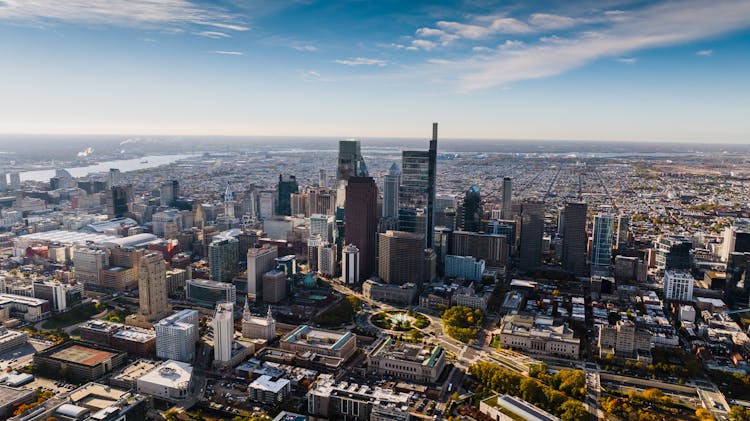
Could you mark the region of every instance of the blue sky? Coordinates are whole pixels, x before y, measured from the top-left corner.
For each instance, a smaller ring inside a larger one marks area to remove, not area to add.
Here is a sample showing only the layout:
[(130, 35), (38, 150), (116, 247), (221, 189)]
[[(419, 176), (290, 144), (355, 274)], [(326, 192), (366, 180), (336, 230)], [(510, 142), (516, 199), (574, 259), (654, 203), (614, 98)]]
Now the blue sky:
[(438, 2), (404, 1), (227, 0), (216, 2), (192, 0), (0, 0), (0, 133), (260, 135), (387, 137), (428, 137), (431, 121), (441, 122), (441, 136), (455, 138), (750, 142), (750, 2), (746, 0), (627, 1), (623, 0), (520, 2), (471, 0)]

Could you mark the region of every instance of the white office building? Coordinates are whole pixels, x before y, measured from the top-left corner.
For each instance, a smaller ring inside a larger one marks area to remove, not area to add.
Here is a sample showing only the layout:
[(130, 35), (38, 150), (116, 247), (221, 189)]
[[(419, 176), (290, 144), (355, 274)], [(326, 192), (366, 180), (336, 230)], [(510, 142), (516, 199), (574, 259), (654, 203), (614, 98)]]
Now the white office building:
[(187, 362), (192, 362), (195, 354), (195, 344), (198, 339), (199, 334), (198, 330), (199, 316), (198, 311), (186, 309), (178, 312), (161, 320), (154, 325), (156, 333), (156, 353), (158, 358), (172, 360)]
[(692, 301), (693, 297), (694, 279), (690, 272), (683, 270), (666, 270), (664, 277), (664, 295), (667, 300), (678, 301)]
[(214, 361), (227, 362), (231, 359), (232, 353), (232, 346), (234, 334), (233, 303), (229, 302), (217, 303), (213, 319), (214, 341)]
[(359, 273), (360, 253), (358, 248), (354, 244), (350, 244), (344, 247), (342, 261), (342, 280), (347, 285), (356, 285), (359, 279)]

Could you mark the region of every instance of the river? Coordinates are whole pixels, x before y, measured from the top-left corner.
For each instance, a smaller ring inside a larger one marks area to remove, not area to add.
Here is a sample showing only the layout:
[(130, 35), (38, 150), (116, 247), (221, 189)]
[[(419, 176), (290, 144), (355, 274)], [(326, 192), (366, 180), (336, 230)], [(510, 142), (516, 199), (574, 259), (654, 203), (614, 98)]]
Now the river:
[[(82, 167), (64, 168), (74, 177), (82, 177), (92, 173), (108, 172), (110, 168), (116, 168), (123, 172), (127, 172), (137, 170), (157, 167), (162, 165), (166, 165), (180, 160), (197, 156), (186, 154), (177, 154), (175, 155), (160, 155), (146, 156), (138, 158), (110, 161), (102, 162), (92, 165)], [(22, 172), (20, 174), (21, 181), (46, 181), (55, 176), (55, 169), (49, 170), (38, 170)]]

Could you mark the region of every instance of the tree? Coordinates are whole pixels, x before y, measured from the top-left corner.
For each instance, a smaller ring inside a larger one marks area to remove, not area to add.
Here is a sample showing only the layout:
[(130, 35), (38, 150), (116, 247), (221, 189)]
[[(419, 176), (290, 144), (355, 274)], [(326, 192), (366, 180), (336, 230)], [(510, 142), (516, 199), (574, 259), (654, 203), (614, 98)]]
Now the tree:
[(520, 386), (521, 398), (526, 401), (538, 406), (542, 407), (546, 406), (547, 402), (546, 396), (540, 384), (537, 380), (530, 378), (525, 378), (521, 381)]
[(732, 421), (750, 421), (750, 408), (746, 408), (742, 406), (732, 406), (728, 414), (729, 419)]
[(568, 400), (559, 407), (561, 412), (560, 417), (563, 421), (583, 421), (588, 419), (590, 415), (583, 405), (583, 404), (577, 401)]

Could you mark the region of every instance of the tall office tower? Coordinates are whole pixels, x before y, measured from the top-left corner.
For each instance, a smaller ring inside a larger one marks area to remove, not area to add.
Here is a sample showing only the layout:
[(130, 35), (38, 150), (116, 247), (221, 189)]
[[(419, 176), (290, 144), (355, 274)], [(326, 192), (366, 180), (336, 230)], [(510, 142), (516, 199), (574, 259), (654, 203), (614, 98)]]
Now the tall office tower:
[(623, 249), (627, 247), (629, 240), (629, 232), (630, 220), (629, 216), (623, 214), (619, 214), (617, 222), (617, 226), (616, 249)]
[(242, 200), (242, 210), (243, 214), (248, 216), (253, 219), (258, 217), (258, 211), (259, 207), (258, 200), (258, 192), (252, 184), (244, 193)]
[(543, 201), (532, 199), (527, 199), (522, 202), (521, 209), (521, 229), (519, 251), (519, 268), (523, 270), (530, 270), (538, 268), (542, 265), (542, 239), (544, 231), (544, 223), (545, 205)]
[(341, 140), (339, 143), (339, 148), (337, 174), (337, 180), (347, 180), (351, 177), (364, 177), (368, 176), (367, 170), (361, 151), (360, 141), (356, 140)]
[(336, 189), (320, 188), (311, 188), (307, 190), (308, 199), (307, 210), (307, 216), (314, 214), (334, 215), (336, 212)]
[(444, 275), (445, 257), (451, 253), (450, 246), (451, 248), (451, 243), (452, 229), (442, 226), (436, 226), (434, 231), (433, 240), (433, 247), (436, 257), (436, 273), (440, 276)]
[(217, 303), (213, 318), (214, 348), (214, 360), (225, 363), (230, 361), (232, 353), (232, 346), (234, 338), (234, 324), (233, 303), (229, 302)]
[(451, 230), (456, 229), (456, 215), (457, 201), (455, 196), (451, 195), (437, 195), (435, 202), (435, 226), (442, 226), (451, 229)]
[(132, 186), (115, 186), (107, 191), (106, 201), (108, 217), (112, 219), (122, 217), (129, 212), (129, 205), (132, 194)]
[(82, 247), (75, 250), (73, 258), (76, 280), (80, 283), (87, 285), (101, 286), (101, 271), (108, 267), (108, 258), (106, 250), (91, 248), (86, 248)]
[(0, 192), (4, 192), (8, 190), (7, 174), (3, 172), (0, 172)]
[(195, 355), (195, 344), (199, 337), (199, 314), (197, 310), (185, 309), (165, 318), (161, 319), (154, 327), (156, 334), (156, 354), (158, 358), (192, 363)]
[(276, 304), (284, 300), (287, 295), (287, 281), (288, 277), (287, 273), (279, 269), (275, 269), (264, 274), (263, 275), (263, 301), (266, 303)]
[(110, 189), (115, 186), (119, 185), (121, 181), (121, 173), (119, 169), (115, 168), (110, 168), (108, 173), (107, 184), (107, 188)]
[(401, 183), (401, 173), (396, 163), (393, 162), (387, 174), (384, 178), (383, 189), (383, 218), (398, 218), (399, 196), (399, 187)]
[(422, 283), (425, 279), (425, 258), (424, 239), (423, 235), (407, 232), (390, 230), (383, 234), (379, 234), (379, 246), (378, 273), (381, 279), (388, 283), (401, 285), (409, 282)]
[[(591, 249), (591, 275), (608, 275), (610, 270), (612, 255), (612, 247), (614, 224), (615, 217), (611, 214), (601, 213), (594, 217), (592, 246)], [(568, 220), (570, 216), (566, 214), (566, 225), (569, 225)]]
[(160, 206), (173, 206), (175, 201), (179, 199), (180, 193), (179, 186), (179, 182), (176, 180), (169, 180), (161, 183), (160, 188)]
[(451, 237), (451, 254), (461, 256), (471, 256), (485, 261), (487, 267), (492, 268), (503, 268), (507, 265), (508, 253), (507, 240), (505, 236), (499, 235), (480, 233), (461, 231), (454, 231)]
[(337, 247), (335, 243), (322, 242), (318, 249), (318, 272), (322, 275), (328, 277), (332, 277), (336, 275), (337, 269)]
[(587, 203), (566, 203), (564, 210), (565, 219), (563, 226), (562, 259), (563, 269), (578, 276), (583, 276), (586, 272), (586, 250), (588, 237), (586, 231), (587, 209)]
[(318, 186), (322, 188), (328, 187), (327, 186), (327, 173), (326, 169), (320, 169), (319, 172), (319, 177)]
[[(402, 173), (401, 186), (399, 194), (399, 230), (409, 232), (425, 232), (425, 248), (431, 248), (435, 220), (436, 170), (437, 142), (437, 123), (433, 123), (433, 134), (428, 151), (402, 151)], [(425, 214), (425, 227), (416, 227), (418, 210)]]
[(559, 214), (558, 213), (557, 226), (557, 235), (561, 237), (565, 236), (564, 235), (565, 223), (565, 208), (558, 208)]
[(211, 280), (222, 282), (232, 282), (233, 278), (238, 274), (239, 248), (239, 242), (237, 238), (231, 237), (220, 237), (216, 236), (208, 246), (209, 268)]
[(234, 195), (229, 185), (227, 184), (224, 194), (224, 217), (230, 220), (235, 219), (235, 204)]
[(308, 251), (307, 255), (308, 259), (307, 263), (309, 272), (313, 273), (317, 273), (319, 268), (318, 261), (319, 248), (323, 241), (319, 235), (311, 235), (308, 241)]
[(738, 284), (742, 282), (744, 286), (742, 291), (742, 295), (747, 294), (750, 289), (750, 252), (731, 252), (727, 260), (726, 279), (726, 284), (724, 290), (724, 299), (727, 304), (732, 305), (736, 303), (740, 293), (737, 289)]
[(276, 214), (276, 191), (264, 190), (259, 193), (259, 217), (262, 219), (270, 218)]
[(692, 301), (694, 285), (694, 278), (688, 270), (666, 270), (664, 276), (664, 291), (665, 299), (673, 301), (683, 301), (685, 302)]
[(294, 175), (286, 175), (280, 174), (277, 189), (277, 215), (290, 216), (291, 214), (291, 194), (299, 192), (298, 184)]
[(138, 264), (139, 268), (138, 270), (139, 276), (138, 284), (139, 292), (139, 315), (142, 321), (149, 322), (163, 318), (169, 313), (171, 309), (167, 299), (168, 291), (166, 277), (166, 265), (163, 255), (158, 252), (150, 252), (141, 257)]
[(256, 300), (262, 296), (262, 275), (267, 272), (275, 268), (275, 260), (278, 256), (278, 247), (265, 244), (262, 247), (249, 249), (247, 253), (247, 280), (248, 284), (247, 289), (250, 299)]
[(16, 191), (20, 190), (21, 188), (21, 184), (20, 175), (18, 172), (14, 172), (10, 174), (10, 186), (11, 190)]
[(334, 238), (335, 219), (333, 215), (311, 214), (309, 222), (310, 236), (319, 235), (323, 241), (332, 242)]
[(673, 269), (684, 269), (689, 270), (691, 267), (691, 257), (690, 252), (692, 248), (692, 242), (686, 238), (677, 236), (660, 236), (655, 245), (655, 261), (657, 270), (662, 273), (666, 270)]
[(476, 232), (480, 231), (482, 215), (483, 214), (482, 210), (481, 195), (478, 186), (474, 185), (469, 188), (466, 192), (462, 207), (463, 213), (463, 225), (462, 227), (464, 231)]
[(342, 280), (345, 285), (353, 286), (358, 284), (360, 280), (360, 253), (358, 248), (354, 244), (349, 244), (343, 248), (342, 255)]
[(503, 182), (503, 198), (502, 219), (513, 219), (512, 208), (512, 178), (508, 177), (504, 177)]
[(306, 217), (310, 215), (308, 208), (307, 208), (309, 201), (308, 193), (304, 192), (299, 193), (291, 193), (290, 198), (291, 216), (304, 216)]
[(375, 259), (377, 235), (377, 200), (378, 194), (376, 182), (370, 177), (350, 177), (346, 188), (345, 217), (345, 244), (352, 244), (358, 248), (360, 258), (358, 282), (370, 277), (375, 271)]
[(728, 261), (730, 254), (734, 252), (738, 252), (742, 253), (746, 252), (750, 252), (750, 219), (746, 218), (737, 218), (731, 227), (726, 227), (723, 233), (723, 239), (721, 253), (722, 261)]

